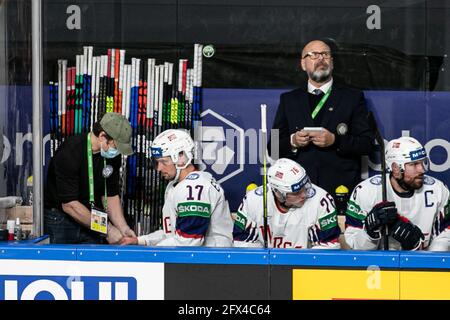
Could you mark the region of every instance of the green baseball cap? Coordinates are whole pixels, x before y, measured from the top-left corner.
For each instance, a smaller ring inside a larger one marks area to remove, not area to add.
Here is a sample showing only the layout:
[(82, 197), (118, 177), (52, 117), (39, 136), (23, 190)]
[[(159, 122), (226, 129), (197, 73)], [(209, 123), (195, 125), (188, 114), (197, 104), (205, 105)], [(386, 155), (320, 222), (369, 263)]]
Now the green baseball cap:
[(100, 124), (104, 131), (111, 137), (112, 137), (117, 147), (117, 150), (123, 155), (130, 155), (134, 153), (131, 146), (131, 141), (132, 129), (128, 120), (122, 115), (118, 113), (110, 112), (103, 115)]

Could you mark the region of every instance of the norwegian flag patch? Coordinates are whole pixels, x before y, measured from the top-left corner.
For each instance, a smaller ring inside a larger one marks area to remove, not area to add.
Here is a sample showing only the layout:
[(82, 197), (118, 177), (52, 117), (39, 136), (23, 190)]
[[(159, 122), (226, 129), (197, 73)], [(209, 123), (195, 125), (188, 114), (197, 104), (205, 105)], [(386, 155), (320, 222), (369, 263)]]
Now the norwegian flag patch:
[(276, 171), (275, 176), (276, 177), (280, 179), (283, 179), (283, 173), (278, 171)]

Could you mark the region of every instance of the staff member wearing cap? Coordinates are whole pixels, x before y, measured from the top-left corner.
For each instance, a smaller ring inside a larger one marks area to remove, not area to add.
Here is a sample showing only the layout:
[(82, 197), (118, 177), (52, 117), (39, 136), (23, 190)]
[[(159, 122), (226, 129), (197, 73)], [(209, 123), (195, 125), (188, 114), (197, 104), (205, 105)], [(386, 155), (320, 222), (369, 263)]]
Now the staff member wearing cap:
[[(333, 55), (329, 46), (323, 41), (315, 40), (306, 44), (302, 52), (300, 63), (302, 70), (306, 72), (308, 79), (307, 85), (281, 95), (279, 105), (272, 128), (279, 130), (279, 156), (289, 158), (296, 161), (305, 168), (312, 182), (334, 195), (337, 187), (344, 184), (350, 191), (361, 179), (361, 156), (369, 154), (372, 150), (374, 137), (368, 121), (364, 96), (361, 91), (348, 88), (335, 82), (332, 77), (333, 65)], [(271, 150), (272, 157), (276, 151)]]
[(94, 123), (92, 132), (70, 137), (61, 145), (50, 162), (44, 196), (44, 232), (50, 236), (50, 243), (78, 244), (83, 243), (102, 243), (104, 237), (110, 243), (116, 243), (124, 236), (135, 236), (134, 232), (130, 229), (125, 220), (119, 196), (119, 172), (121, 164), (121, 155), (129, 155), (133, 153), (131, 146), (131, 126), (125, 117), (116, 113), (105, 113), (100, 122)]

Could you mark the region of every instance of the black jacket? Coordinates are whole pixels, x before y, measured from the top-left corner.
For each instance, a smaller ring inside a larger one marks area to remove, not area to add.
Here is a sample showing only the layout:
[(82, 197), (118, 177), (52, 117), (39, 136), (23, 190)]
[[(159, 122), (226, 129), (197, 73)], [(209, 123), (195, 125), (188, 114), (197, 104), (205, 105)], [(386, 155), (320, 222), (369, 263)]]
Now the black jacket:
[[(333, 145), (325, 148), (318, 147), (311, 143), (307, 146), (300, 148), (294, 154), (290, 142), (291, 134), (305, 127), (312, 127), (316, 126), (312, 120), (307, 89), (297, 89), (280, 95), (280, 102), (273, 125), (273, 129), (279, 129), (279, 156), (293, 159), (302, 165), (313, 182), (320, 186), (333, 195), (337, 186), (344, 185), (351, 191), (361, 179), (361, 156), (369, 154), (373, 150), (374, 135), (368, 120), (368, 114), (363, 93), (357, 90), (352, 89), (333, 83), (331, 94), (320, 112), (324, 112), (320, 126), (335, 134), (336, 140)], [(337, 126), (344, 123), (348, 128), (345, 135), (337, 135)], [(271, 155), (274, 156), (274, 150), (271, 150)], [(269, 151), (271, 145), (269, 141)]]

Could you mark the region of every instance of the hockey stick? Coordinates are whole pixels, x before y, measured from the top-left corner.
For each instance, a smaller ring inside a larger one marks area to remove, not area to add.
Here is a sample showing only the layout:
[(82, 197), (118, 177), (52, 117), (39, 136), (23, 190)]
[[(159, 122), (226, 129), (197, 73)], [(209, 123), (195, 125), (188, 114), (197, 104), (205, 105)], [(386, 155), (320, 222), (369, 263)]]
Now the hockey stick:
[[(382, 137), (373, 114), (370, 110), (368, 116), (369, 123), (375, 135), (375, 139), (380, 146), (381, 171), (382, 193), (382, 201), (385, 202), (387, 201), (386, 174), (385, 151), (384, 138)], [(386, 225), (383, 231), (382, 229), (383, 245), (384, 250), (389, 250), (388, 228)]]
[(267, 129), (266, 116), (267, 108), (266, 104), (261, 104), (261, 124), (262, 144), (261, 153), (262, 151), (263, 165), (263, 204), (264, 238), (264, 247), (268, 249), (268, 232), (267, 217), (268, 213), (267, 206), (267, 177), (266, 154), (266, 147), (267, 143), (266, 141)]

